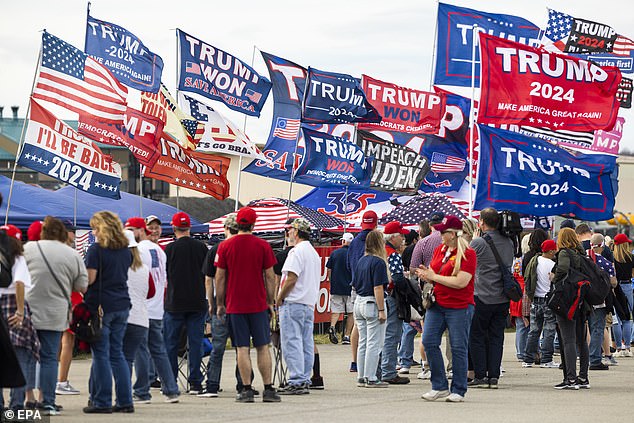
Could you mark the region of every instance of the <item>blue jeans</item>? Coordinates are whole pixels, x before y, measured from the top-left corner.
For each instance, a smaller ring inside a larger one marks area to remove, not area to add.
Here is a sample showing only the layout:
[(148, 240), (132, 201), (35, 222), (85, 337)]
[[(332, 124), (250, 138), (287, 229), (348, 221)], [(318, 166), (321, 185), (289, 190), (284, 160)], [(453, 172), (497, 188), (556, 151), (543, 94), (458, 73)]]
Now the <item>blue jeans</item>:
[(37, 330), (37, 335), (40, 342), (40, 380), (39, 385), (43, 398), (43, 405), (55, 405), (55, 394), (58, 372), (58, 353), (60, 345), (62, 333), (61, 331)]
[(151, 399), (150, 388), (150, 384), (153, 380), (151, 367), (155, 367), (158, 374), (161, 380), (161, 389), (164, 395), (172, 395), (179, 394), (177, 383), (166, 352), (162, 328), (163, 326), (163, 321), (159, 319), (150, 319), (147, 338), (147, 343), (141, 344), (135, 358), (136, 381), (134, 385), (134, 394), (140, 398), (145, 399)]
[(102, 335), (99, 340), (91, 345), (92, 361), (89, 382), (90, 398), (94, 407), (101, 408), (110, 408), (112, 404), (112, 382), (113, 376), (115, 383), (116, 405), (121, 407), (132, 406), (131, 375), (123, 353), (123, 340), (126, 329), (129, 310), (104, 313)]
[(504, 333), (507, 316), (509, 312), (509, 302), (498, 304), (485, 304), (475, 297), (475, 311), (473, 317), (469, 343), (469, 348), (474, 368), (475, 378), (482, 379), (487, 377), (492, 378), (499, 378), (500, 374), (500, 367), (503, 353), (504, 337)]
[(175, 380), (178, 376), (178, 359), (177, 355), (181, 334), (181, 330), (184, 325), (186, 326), (188, 347), (189, 384), (195, 387), (201, 386), (203, 377), (200, 368), (202, 357), (202, 341), (207, 310), (198, 312), (165, 312), (163, 321), (164, 329), (164, 337), (167, 354)]
[(214, 314), (211, 318), (211, 334), (212, 350), (209, 357), (206, 378), (206, 392), (218, 392), (220, 385), (223, 358), (224, 356), (227, 341), (230, 335), (227, 320), (222, 321)]
[(123, 342), (123, 350), (124, 356), (128, 364), (131, 375), (135, 359), (140, 346), (143, 344), (147, 344), (148, 334), (148, 328), (133, 324), (128, 323), (126, 329)]
[(398, 318), (397, 311), (397, 301), (391, 296), (387, 296), (386, 299), (387, 317), (385, 333), (385, 338), (382, 351), (381, 364), (381, 380), (389, 380), (395, 378), (397, 375), (396, 369), (397, 359), (397, 351), (398, 345), (401, 339), (402, 331), (402, 320)]
[(354, 313), (355, 323), (358, 327), (359, 335), (357, 358), (358, 378), (374, 382), (378, 380), (377, 371), (379, 360), (379, 356), (383, 347), (386, 325), (385, 323), (380, 323), (378, 317), (378, 309), (375, 296), (357, 296), (354, 305)]
[(314, 358), (314, 342), (313, 337), (314, 315), (314, 306), (297, 303), (284, 302), (279, 308), (280, 332), (283, 357), (286, 363), (289, 374), (288, 384), (292, 386), (300, 386), (310, 383), (310, 374), (313, 366)]
[(409, 368), (413, 365), (414, 342), (415, 337), (418, 331), (408, 323), (410, 322), (402, 322), (402, 334), (398, 351), (398, 360), (401, 366), (405, 368)]
[[(632, 339), (632, 334), (633, 324), (632, 320), (623, 320), (619, 319), (619, 324), (614, 326), (614, 332), (616, 344), (617, 349), (621, 349), (620, 348), (621, 339), (626, 348), (630, 348), (630, 344)], [(631, 281), (630, 283), (624, 283), (620, 281), (621, 288), (627, 300), (628, 306), (629, 311), (632, 312), (633, 308), (633, 294)]]
[(515, 344), (516, 350), (516, 355), (519, 360), (523, 360), (525, 354), (528, 334), (529, 332), (530, 326), (526, 326), (522, 317), (515, 316), (516, 334), (516, 340)]
[(451, 392), (464, 396), (467, 391), (468, 352), (470, 331), (474, 310), (473, 304), (463, 309), (453, 309), (436, 305), (427, 310), (425, 317), (422, 339), (431, 373), (432, 390), (440, 391), (448, 389), (448, 381), (446, 376), (444, 363), (440, 347), (443, 332), (448, 328), (452, 357), (452, 373)]
[(534, 363), (538, 347), (540, 335), (543, 333), (543, 340), (541, 346), (541, 363), (547, 363), (553, 361), (554, 345), (554, 341), (556, 333), (556, 317), (547, 305), (544, 297), (534, 297), (531, 307), (530, 314), (530, 327), (524, 355), (524, 361), (528, 363)]
[[(23, 409), (24, 407), (25, 396), (26, 390), (35, 388), (35, 371), (36, 363), (31, 350), (20, 347), (14, 347), (15, 353), (26, 381), (26, 385), (18, 388), (12, 388), (10, 391), (9, 408), (14, 410)], [(4, 405), (4, 399), (0, 388), (0, 406)]]
[(593, 312), (588, 317), (588, 323), (590, 332), (589, 355), (589, 365), (597, 365), (601, 364), (602, 354), (602, 345), (604, 337), (604, 330), (605, 328), (607, 311), (605, 307), (593, 309)]

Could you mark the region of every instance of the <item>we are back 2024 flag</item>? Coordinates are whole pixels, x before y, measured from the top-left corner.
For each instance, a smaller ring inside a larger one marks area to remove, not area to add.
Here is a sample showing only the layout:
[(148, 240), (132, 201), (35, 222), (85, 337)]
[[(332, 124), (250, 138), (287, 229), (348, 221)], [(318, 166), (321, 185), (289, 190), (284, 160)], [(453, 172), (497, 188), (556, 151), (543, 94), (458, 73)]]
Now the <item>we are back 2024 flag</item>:
[(30, 108), (30, 114), (23, 148), (18, 161), (19, 165), (29, 168), (94, 195), (116, 199), (120, 198), (119, 186), (121, 181), (121, 173), (119, 165), (112, 162), (111, 157), (104, 154), (91, 142), (86, 140), (69, 126), (44, 108), (35, 100), (31, 99)]
[(163, 61), (161, 57), (153, 53), (142, 43), (140, 39), (126, 29), (114, 24), (94, 18), (88, 14), (85, 43), (85, 51), (110, 70), (119, 81), (135, 89), (154, 93), (159, 91), (163, 66)]
[(252, 116), (258, 116), (267, 98), (271, 88), (271, 82), (258, 74), (255, 70), (236, 57), (188, 34), (178, 29), (180, 60), (180, 69), (179, 90), (193, 92), (205, 97), (221, 102), (233, 110)]
[(608, 129), (614, 125), (618, 114), (619, 102), (615, 95), (622, 77), (620, 71), (613, 67), (602, 68), (591, 62), (560, 54), (551, 53), (482, 33), (479, 38), (482, 58), (482, 88), (478, 114), (478, 122), (490, 124), (515, 124), (581, 131), (585, 130)]
[(520, 213), (538, 216), (549, 216), (570, 213), (583, 220), (595, 221), (612, 218), (615, 201), (615, 194), (612, 188), (611, 176), (615, 169), (616, 157), (596, 154), (574, 156), (561, 148), (542, 140), (478, 124), (480, 135), (480, 165), (477, 191), (474, 208), (478, 210), (488, 207), (499, 209), (509, 209)]

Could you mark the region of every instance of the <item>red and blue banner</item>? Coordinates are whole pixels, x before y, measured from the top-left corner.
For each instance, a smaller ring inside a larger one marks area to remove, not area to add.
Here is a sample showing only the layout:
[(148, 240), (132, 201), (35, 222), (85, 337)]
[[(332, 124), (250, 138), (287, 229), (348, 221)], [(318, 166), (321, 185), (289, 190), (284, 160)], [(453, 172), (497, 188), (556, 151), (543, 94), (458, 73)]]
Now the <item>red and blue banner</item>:
[[(472, 70), (473, 26), (477, 25), (479, 31), (532, 46), (540, 46), (539, 31), (538, 26), (527, 20), (517, 16), (484, 12), (447, 4), (439, 3), (438, 10), (436, 57), (434, 76), (434, 84), (461, 86), (471, 86)], [(476, 48), (475, 87), (480, 86), (479, 68), (478, 64), (480, 59)]]
[(111, 71), (118, 81), (132, 88), (142, 91), (155, 93), (159, 90), (163, 67), (163, 62), (162, 58), (148, 49), (139, 38), (121, 26), (94, 18), (88, 15), (85, 42), (85, 52), (90, 55)]
[(177, 30), (179, 42), (180, 61), (179, 84), (178, 88), (184, 91), (193, 92), (207, 98), (221, 102), (231, 109), (252, 116), (258, 117), (271, 89), (271, 82), (257, 73), (254, 69), (236, 57), (180, 30)]
[(619, 103), (616, 94), (621, 78), (621, 72), (615, 67), (602, 68), (594, 63), (561, 54), (551, 53), (497, 37), (485, 34), (480, 34), (482, 61), (482, 83), (477, 122), (487, 124), (513, 124), (546, 127), (552, 129), (581, 131), (612, 128), (618, 115)]
[(616, 194), (613, 187), (616, 165), (616, 157), (598, 154), (580, 155), (576, 156), (557, 146), (543, 140), (479, 124), (481, 157), (477, 190), (474, 208), (480, 210), (489, 207), (512, 210), (524, 214), (539, 216), (570, 214), (582, 220), (597, 221), (612, 218)]

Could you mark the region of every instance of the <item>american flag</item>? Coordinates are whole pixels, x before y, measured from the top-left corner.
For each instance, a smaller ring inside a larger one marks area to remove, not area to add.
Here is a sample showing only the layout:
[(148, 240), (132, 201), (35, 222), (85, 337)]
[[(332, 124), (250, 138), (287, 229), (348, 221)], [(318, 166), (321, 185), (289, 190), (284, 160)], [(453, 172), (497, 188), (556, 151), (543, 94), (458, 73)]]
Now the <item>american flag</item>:
[(631, 51), (634, 50), (634, 41), (626, 37), (619, 35), (615, 40), (612, 52), (613, 54), (623, 56), (631, 56)]
[(186, 67), (185, 72), (194, 74), (198, 75), (201, 75), (201, 69), (199, 64), (192, 62), (186, 62)]
[(282, 117), (278, 117), (276, 121), (275, 127), (273, 132), (273, 136), (283, 139), (296, 141), (300, 127), (300, 119), (290, 119)]
[(87, 250), (89, 246), (93, 244), (95, 240), (94, 236), (91, 230), (76, 230), (75, 244), (75, 248), (78, 253), (83, 257), (84, 257)]
[(257, 103), (261, 100), (262, 96), (262, 94), (251, 89), (247, 89), (245, 95), (245, 96), (251, 100), (255, 103)]
[(446, 155), (446, 154), (437, 152), (433, 152), (431, 159), (431, 171), (437, 174), (440, 173), (449, 173), (460, 172), (464, 170), (466, 165), (466, 160), (458, 157)]
[(572, 25), (574, 20), (572, 16), (557, 11), (552, 9), (548, 9), (549, 15), (548, 23), (545, 32), (545, 37), (549, 39), (559, 50), (564, 51), (568, 38), (572, 29)]
[(109, 70), (92, 58), (66, 42), (44, 31), (42, 39), (43, 47), (41, 65), (36, 85), (33, 91), (33, 97), (54, 103), (80, 114), (88, 114), (104, 122), (113, 123), (123, 123), (126, 109), (127, 88), (117, 81)]
[(417, 225), (421, 220), (428, 219), (432, 213), (439, 211), (446, 215), (452, 215), (464, 220), (466, 214), (463, 208), (455, 204), (450, 198), (443, 194), (437, 193), (413, 197), (405, 203), (399, 205), (390, 212), (380, 218), (378, 223), (385, 224), (394, 220), (401, 222), (404, 225)]

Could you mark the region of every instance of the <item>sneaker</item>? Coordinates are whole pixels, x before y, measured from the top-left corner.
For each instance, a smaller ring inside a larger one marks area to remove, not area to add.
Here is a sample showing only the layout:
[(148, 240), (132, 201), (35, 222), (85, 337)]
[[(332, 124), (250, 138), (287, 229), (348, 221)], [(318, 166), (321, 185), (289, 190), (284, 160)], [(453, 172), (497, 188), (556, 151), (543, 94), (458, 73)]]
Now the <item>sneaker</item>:
[(160, 389), (161, 387), (161, 383), (159, 379), (155, 379), (155, 380), (151, 382), (150, 387), (154, 389)]
[(446, 397), (445, 401), (448, 402), (464, 402), (464, 396), (460, 395), (456, 393), (451, 393), (450, 395)]
[(539, 366), (542, 368), (546, 368), (559, 369), (559, 367), (560, 363), (557, 363), (553, 361), (549, 361), (551, 362), (544, 363)]
[(237, 394), (236, 398), (236, 402), (245, 403), (252, 403), (254, 402), (254, 398), (253, 391), (251, 390), (244, 390)]
[(492, 389), (498, 389), (498, 379), (496, 378), (489, 378), (489, 388)]
[(608, 360), (608, 365), (611, 366), (616, 366), (618, 365), (618, 361), (615, 359), (614, 355), (612, 355), (608, 357), (605, 358)]
[(342, 345), (350, 345), (350, 337), (348, 336), (343, 336), (342, 341)]
[(365, 386), (367, 388), (387, 388), (389, 385), (389, 383), (385, 381), (376, 380), (374, 381), (366, 381)]
[(209, 389), (205, 389), (202, 393), (198, 394), (197, 397), (202, 398), (214, 398), (218, 397), (218, 391), (216, 390)]
[(117, 412), (122, 413), (133, 413), (135, 412), (134, 405), (122, 406), (117, 406), (115, 405), (112, 409), (113, 413)]
[(489, 388), (489, 381), (485, 378), (475, 378), (470, 382), (468, 382), (468, 386), (474, 388)]
[(263, 392), (263, 402), (281, 402), (281, 397), (280, 397), (275, 389), (265, 389)]
[(526, 362), (522, 362), (522, 368), (531, 368), (533, 367), (533, 363)]
[(357, 387), (365, 387), (367, 380), (366, 378), (358, 378), (357, 381)]
[(554, 386), (555, 389), (562, 390), (579, 390), (579, 386), (575, 383), (577, 382), (564, 381), (559, 384)]
[(288, 385), (285, 389), (281, 389), (278, 393), (280, 395), (300, 395), (309, 394), (309, 390), (306, 386), (300, 385)]
[(589, 369), (592, 370), (609, 370), (609, 366), (605, 364), (601, 363), (597, 363), (599, 364), (594, 364), (589, 366)]
[(58, 395), (79, 395), (80, 391), (71, 386), (69, 382), (65, 381), (66, 382), (58, 382), (56, 385), (55, 393)]
[(431, 378), (431, 372), (432, 371), (423, 369), (420, 373), (416, 374), (418, 379), (427, 380)]
[(200, 385), (191, 385), (188, 392), (190, 396), (191, 395), (198, 395), (202, 393), (203, 391), (202, 386)]
[(133, 394), (133, 402), (139, 404), (150, 404), (151, 402), (151, 398), (142, 398), (135, 394)]
[(25, 406), (24, 408), (28, 410), (34, 410), (40, 407), (40, 404), (36, 401), (27, 401), (26, 403), (25, 401)]
[(358, 371), (357, 367), (357, 363), (355, 362), (351, 362), (349, 370), (349, 372), (357, 373)]
[(630, 351), (632, 350), (627, 349), (622, 351), (622, 357), (630, 357), (630, 358), (634, 356), (634, 354)]
[(338, 344), (338, 340), (337, 335), (335, 331), (335, 328), (331, 326), (328, 331), (329, 338), (331, 343), (334, 344)]
[(428, 401), (434, 401), (440, 398), (450, 397), (449, 396), (450, 394), (448, 390), (436, 391), (438, 390), (432, 390), (422, 395), (421, 398), (424, 399)]
[(319, 377), (315, 377), (311, 378), (310, 383), (309, 389), (320, 390), (324, 390), (324, 383), (323, 378), (324, 377), (320, 376)]
[(413, 359), (411, 367), (420, 367), (421, 365), (421, 363), (414, 360)]
[(579, 389), (590, 389), (590, 386), (589, 381), (590, 380), (586, 379), (577, 378), (576, 383)]
[(57, 407), (50, 405), (44, 405), (40, 407), (37, 409), (41, 411), (41, 415), (48, 416), (53, 416), (60, 415), (62, 410), (58, 410)]
[[(165, 395), (165, 399), (164, 402), (167, 403), (177, 403), (179, 402), (180, 394), (173, 394), (169, 395)], [(217, 394), (216, 395), (217, 397)]]
[(408, 367), (402, 367), (396, 371), (398, 372), (396, 373), (401, 374), (409, 374), (410, 368)]
[(408, 384), (410, 383), (410, 379), (408, 378), (400, 377), (398, 375), (391, 379), (385, 379), (384, 382), (386, 382), (389, 384), (399, 385)]
[(90, 414), (112, 414), (113, 410), (111, 407), (102, 407), (104, 408), (96, 407), (95, 407), (91, 405), (83, 408), (83, 413)]

